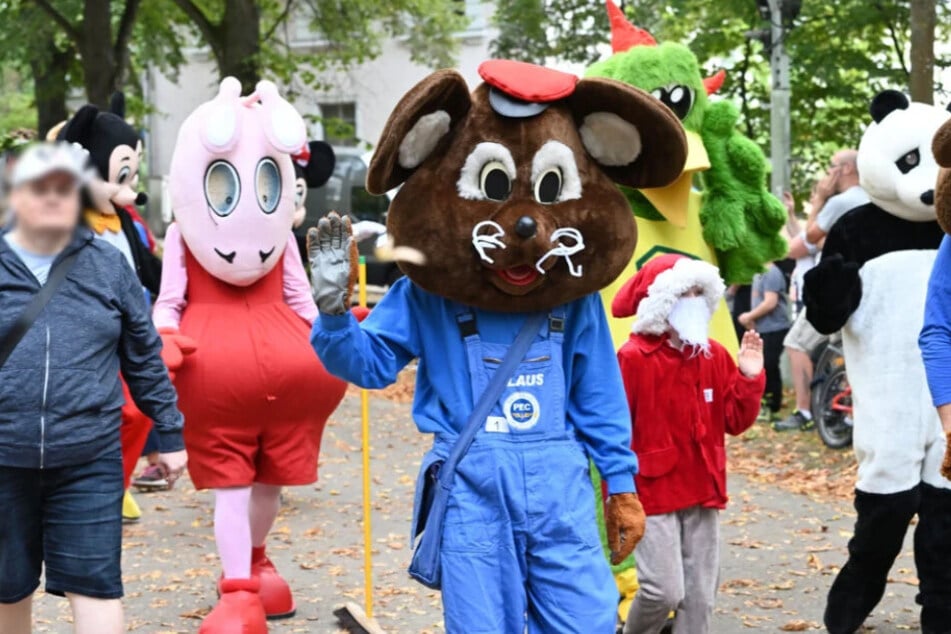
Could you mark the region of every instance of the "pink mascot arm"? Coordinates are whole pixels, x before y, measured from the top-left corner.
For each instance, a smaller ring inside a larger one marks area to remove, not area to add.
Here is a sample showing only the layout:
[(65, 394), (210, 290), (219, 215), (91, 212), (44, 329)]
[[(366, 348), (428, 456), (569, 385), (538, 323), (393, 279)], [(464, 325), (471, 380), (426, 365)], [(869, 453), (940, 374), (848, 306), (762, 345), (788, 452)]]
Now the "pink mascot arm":
[(187, 289), (187, 274), (185, 262), (185, 247), (177, 225), (173, 223), (167, 230), (165, 242), (160, 292), (153, 311), (153, 320), (163, 340), (162, 357), (169, 371), (170, 377), (174, 380), (175, 373), (181, 366), (185, 356), (195, 351), (196, 347), (194, 340), (178, 333), (181, 316), (186, 304), (185, 294)]
[(300, 255), (296, 241), (292, 233), (284, 249), (283, 274), (283, 297), (286, 304), (306, 322), (309, 326), (313, 324), (317, 317), (318, 311), (312, 296), (310, 285)]

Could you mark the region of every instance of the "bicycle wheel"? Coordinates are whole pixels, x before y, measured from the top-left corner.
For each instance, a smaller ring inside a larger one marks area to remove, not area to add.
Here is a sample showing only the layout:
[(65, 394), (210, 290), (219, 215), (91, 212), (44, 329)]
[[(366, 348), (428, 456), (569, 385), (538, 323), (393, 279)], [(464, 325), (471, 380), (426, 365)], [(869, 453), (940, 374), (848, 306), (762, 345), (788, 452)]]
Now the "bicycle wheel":
[[(842, 449), (851, 445), (853, 424), (851, 417), (848, 413), (833, 409), (833, 399), (849, 387), (844, 365), (832, 370), (817, 387), (817, 392), (814, 396), (814, 407), (813, 412), (816, 419), (817, 429), (820, 437), (826, 446), (833, 449)], [(847, 405), (851, 403), (850, 399), (843, 399), (840, 404)]]

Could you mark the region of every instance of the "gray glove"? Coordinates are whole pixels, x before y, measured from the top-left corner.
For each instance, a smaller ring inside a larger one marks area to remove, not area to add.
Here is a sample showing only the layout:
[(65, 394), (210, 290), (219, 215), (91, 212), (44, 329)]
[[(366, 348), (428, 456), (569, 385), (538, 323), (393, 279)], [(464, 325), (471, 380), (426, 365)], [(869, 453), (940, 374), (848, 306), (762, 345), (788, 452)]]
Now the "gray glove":
[(311, 278), (313, 297), (320, 312), (329, 315), (343, 315), (351, 308), (351, 297), (357, 274), (357, 250), (352, 235), (351, 221), (348, 216), (341, 218), (335, 211), (318, 221), (318, 227), (309, 229), (307, 235), (308, 256), (311, 268)]

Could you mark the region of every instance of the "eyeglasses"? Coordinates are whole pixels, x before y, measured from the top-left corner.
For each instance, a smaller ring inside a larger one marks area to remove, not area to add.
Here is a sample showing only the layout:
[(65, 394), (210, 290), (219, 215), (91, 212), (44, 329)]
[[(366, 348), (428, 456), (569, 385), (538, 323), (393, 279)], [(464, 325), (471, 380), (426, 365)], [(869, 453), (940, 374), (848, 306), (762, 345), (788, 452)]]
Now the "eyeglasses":
[(30, 190), (32, 194), (38, 197), (45, 197), (51, 195), (61, 198), (66, 198), (78, 195), (78, 189), (74, 183), (59, 183), (55, 185), (42, 181), (36, 181), (30, 184)]

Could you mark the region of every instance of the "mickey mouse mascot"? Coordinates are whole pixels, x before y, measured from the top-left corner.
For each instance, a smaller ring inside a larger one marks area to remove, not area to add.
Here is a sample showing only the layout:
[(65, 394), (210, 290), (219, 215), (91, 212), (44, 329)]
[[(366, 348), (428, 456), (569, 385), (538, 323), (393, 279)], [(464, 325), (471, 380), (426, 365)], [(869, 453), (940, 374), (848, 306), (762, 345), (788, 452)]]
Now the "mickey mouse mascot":
[(820, 264), (805, 275), (806, 316), (819, 332), (829, 334), (841, 329), (854, 405), (854, 448), (859, 467), (854, 500), (857, 516), (854, 534), (849, 543), (849, 558), (831, 587), (824, 621), (831, 634), (850, 634), (858, 629), (884, 594), (888, 572), (901, 549), (911, 519), (918, 514), (915, 536), (915, 556), (920, 582), (918, 601), (922, 606), (921, 619), (923, 633), (951, 633), (951, 483), (938, 472), (944, 455), (944, 433), (929, 398), (922, 358), (915, 343), (923, 320), (927, 282), (942, 235), (935, 213), (935, 187), (938, 169), (931, 147), (934, 134), (950, 116), (943, 108), (911, 102), (901, 93), (889, 89), (876, 96), (870, 107), (873, 120), (861, 138), (857, 161), (862, 185), (872, 201), (847, 213), (833, 226), (826, 239)]
[(176, 375), (191, 477), (196, 487), (215, 491), (215, 535), (224, 573), (219, 582), (220, 602), (201, 624), (201, 634), (260, 634), (267, 631), (265, 617), (289, 617), (296, 612), (291, 590), (265, 553), (265, 541), (279, 510), (281, 486), (310, 484), (316, 480), (320, 441), (325, 422), (344, 396), (345, 383), (328, 375), (306, 343), (317, 311), (291, 229), (295, 210), (295, 173), (291, 157), (306, 144), (304, 120), (267, 80), (259, 83), (253, 95), (241, 97), (239, 81), (231, 77), (222, 80), (217, 96), (194, 111), (182, 124), (170, 166), (170, 191), (175, 218), (166, 235), (161, 292), (153, 315), (157, 328), (168, 336), (185, 335), (195, 340), (196, 349)]
[(635, 492), (636, 457), (630, 448), (630, 418), (605, 314), (597, 291), (612, 281), (630, 260), (636, 241), (635, 222), (616, 182), (633, 188), (666, 186), (682, 172), (687, 146), (678, 119), (649, 93), (608, 79), (586, 79), (525, 63), (492, 60), (479, 67), (484, 82), (471, 93), (459, 73), (439, 70), (418, 84), (395, 106), (368, 171), (367, 190), (380, 194), (402, 184), (389, 209), (388, 229), (397, 247), (417, 253), (416, 263), (400, 263), (407, 277), (396, 282), (362, 325), (347, 313), (355, 263), (349, 221), (332, 215), (309, 232), (314, 295), (321, 313), (312, 335), (313, 346), (332, 373), (369, 389), (388, 385), (411, 359), (419, 358), (413, 414), (420, 432), (435, 434), (433, 449), (423, 459), (412, 535), (422, 535), (414, 563), (435, 524), (438, 555), (428, 585), (441, 585), (447, 632), (614, 632), (617, 592), (600, 546), (588, 466), (590, 457), (608, 483), (607, 525), (615, 560), (628, 556), (643, 533), (645, 517)]

